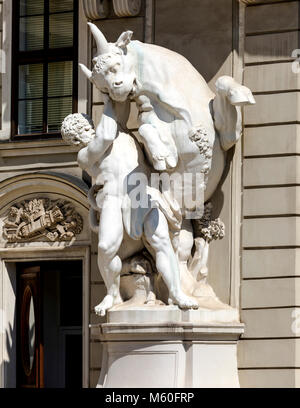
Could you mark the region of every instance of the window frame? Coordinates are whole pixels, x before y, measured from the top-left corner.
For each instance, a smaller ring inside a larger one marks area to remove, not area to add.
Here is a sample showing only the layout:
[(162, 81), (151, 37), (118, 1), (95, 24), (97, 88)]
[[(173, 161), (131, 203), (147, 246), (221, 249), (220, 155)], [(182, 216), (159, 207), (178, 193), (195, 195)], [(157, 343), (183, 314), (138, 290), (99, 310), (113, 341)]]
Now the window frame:
[[(16, 141), (56, 139), (60, 139), (61, 135), (59, 131), (53, 132), (47, 132), (47, 119), (48, 109), (47, 105), (48, 71), (48, 64), (52, 62), (69, 61), (73, 61), (73, 72), (72, 85), (73, 89), (72, 98), (72, 113), (77, 112), (78, 106), (78, 28), (79, 24), (78, 11), (79, 4), (78, 0), (74, 0), (73, 15), (73, 46), (61, 48), (49, 48), (49, 0), (44, 0), (44, 44), (43, 49), (30, 51), (19, 51), (20, 9), (20, 0), (13, 0), (12, 21), (12, 44), (14, 45), (12, 51), (12, 82), (11, 105), (11, 140)], [(38, 133), (18, 134), (18, 128), (19, 72), (19, 66), (26, 64), (33, 64), (38, 63), (43, 64), (43, 132)], [(54, 14), (62, 14), (65, 12), (58, 12)]]

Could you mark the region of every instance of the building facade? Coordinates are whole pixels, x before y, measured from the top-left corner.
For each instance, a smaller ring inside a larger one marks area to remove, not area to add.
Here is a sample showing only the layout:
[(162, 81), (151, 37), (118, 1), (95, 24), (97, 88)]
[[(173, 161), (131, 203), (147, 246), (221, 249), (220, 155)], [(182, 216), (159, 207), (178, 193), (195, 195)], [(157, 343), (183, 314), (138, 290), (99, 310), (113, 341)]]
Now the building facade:
[[(297, 322), (299, 312), (297, 267), (299, 258), (298, 207), (298, 107), (299, 1), (248, 0), (190, 0), (125, 0), (1, 0), (0, 5), (1, 52), (0, 181), (0, 259), (0, 383), (2, 387), (59, 386), (95, 387), (101, 370), (101, 342), (91, 339), (89, 325), (103, 321), (92, 310), (106, 291), (97, 266), (97, 236), (89, 229), (87, 192), (90, 186), (90, 179), (76, 164), (77, 149), (67, 145), (60, 136), (60, 123), (71, 112), (89, 113), (97, 125), (102, 114), (103, 104), (100, 93), (90, 85), (78, 68), (78, 61), (89, 67), (96, 47), (86, 24), (90, 20), (99, 27), (109, 41), (114, 42), (123, 30), (133, 30), (133, 39), (156, 44), (173, 50), (185, 56), (203, 76), (213, 90), (216, 79), (222, 75), (230, 75), (251, 89), (256, 99), (256, 106), (243, 109), (243, 139), (227, 154), (227, 165), (221, 182), (212, 200), (216, 217), (220, 217), (226, 225), (226, 238), (212, 244), (209, 263), (209, 281), (222, 301), (240, 309), (241, 321), (245, 323), (245, 332), (239, 342), (238, 354), (239, 378), (242, 387), (299, 387), (299, 330)], [(133, 132), (137, 131), (137, 110), (133, 102), (127, 127)]]

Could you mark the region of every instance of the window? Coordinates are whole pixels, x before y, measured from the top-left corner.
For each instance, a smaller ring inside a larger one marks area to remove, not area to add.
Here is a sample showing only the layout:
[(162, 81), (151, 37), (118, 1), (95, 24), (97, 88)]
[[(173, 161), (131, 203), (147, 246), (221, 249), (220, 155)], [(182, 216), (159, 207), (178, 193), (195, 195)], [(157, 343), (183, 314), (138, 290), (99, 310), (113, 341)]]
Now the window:
[(13, 82), (12, 103), (12, 138), (17, 139), (56, 137), (60, 137), (60, 128), (62, 120), (70, 113), (77, 111), (77, 54), (78, 50), (77, 39), (78, 0), (14, 0), (13, 21), (13, 57), (12, 78)]

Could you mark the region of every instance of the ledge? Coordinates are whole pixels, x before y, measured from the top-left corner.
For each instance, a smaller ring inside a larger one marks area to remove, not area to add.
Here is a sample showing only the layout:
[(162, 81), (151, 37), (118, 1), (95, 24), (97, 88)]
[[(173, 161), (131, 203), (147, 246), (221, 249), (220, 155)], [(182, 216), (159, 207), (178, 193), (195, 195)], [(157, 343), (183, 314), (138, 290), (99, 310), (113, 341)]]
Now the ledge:
[(169, 322), (165, 323), (142, 323), (138, 324), (122, 323), (109, 323), (90, 325), (91, 333), (92, 338), (104, 341), (176, 341), (191, 341), (236, 342), (244, 331), (244, 324), (240, 323), (222, 324), (200, 324), (183, 322), (179, 323), (175, 322)]
[(267, 4), (274, 3), (283, 2), (283, 0), (238, 0), (239, 2), (244, 4), (247, 5), (252, 5)]

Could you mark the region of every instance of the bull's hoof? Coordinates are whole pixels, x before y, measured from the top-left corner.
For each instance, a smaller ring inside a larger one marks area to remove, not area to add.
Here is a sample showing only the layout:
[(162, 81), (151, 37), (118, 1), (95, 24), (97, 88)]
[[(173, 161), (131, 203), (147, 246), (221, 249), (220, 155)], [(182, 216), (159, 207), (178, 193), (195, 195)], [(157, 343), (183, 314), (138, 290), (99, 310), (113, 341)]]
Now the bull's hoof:
[(231, 105), (238, 106), (248, 105), (251, 104), (255, 104), (255, 100), (250, 89), (242, 85), (235, 81), (232, 77), (228, 76), (221, 76), (216, 82), (216, 89), (219, 94), (226, 96), (229, 101)]

